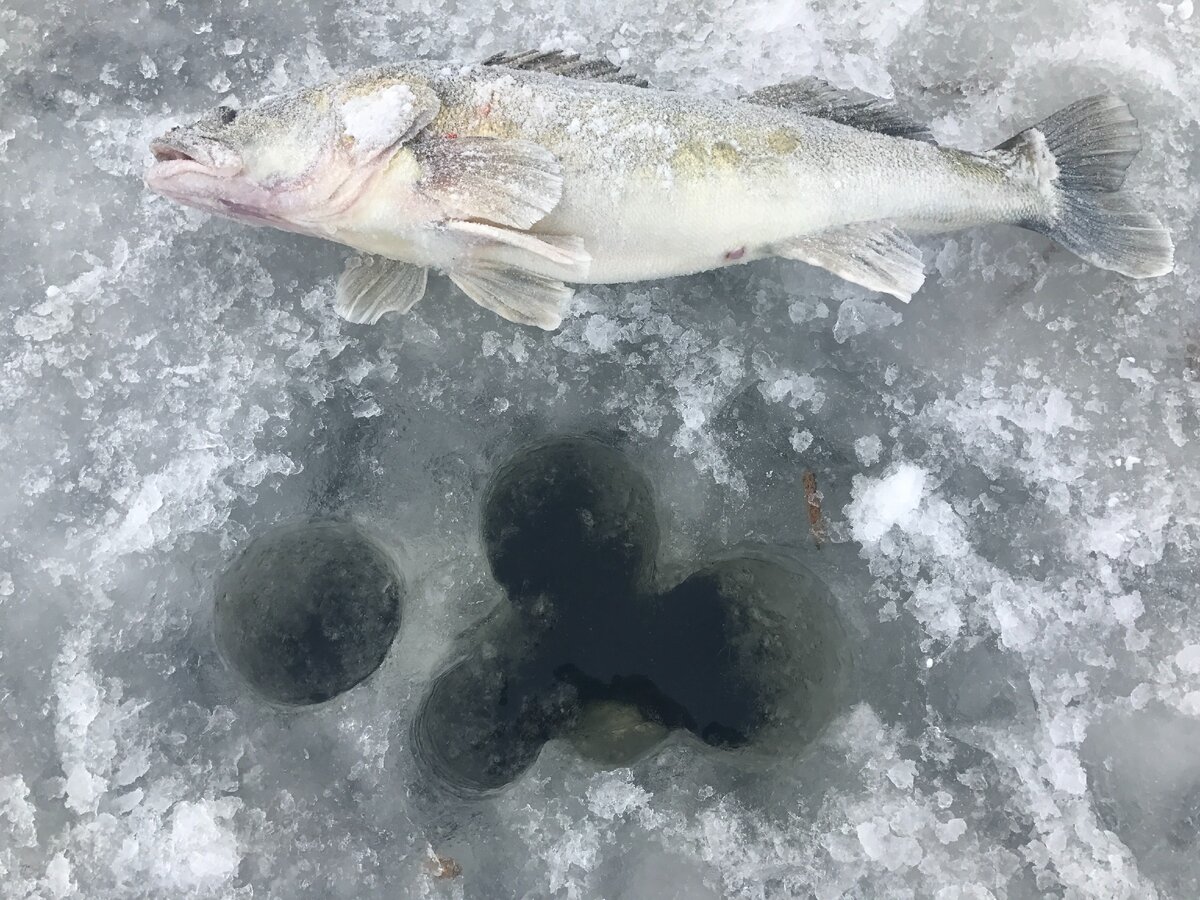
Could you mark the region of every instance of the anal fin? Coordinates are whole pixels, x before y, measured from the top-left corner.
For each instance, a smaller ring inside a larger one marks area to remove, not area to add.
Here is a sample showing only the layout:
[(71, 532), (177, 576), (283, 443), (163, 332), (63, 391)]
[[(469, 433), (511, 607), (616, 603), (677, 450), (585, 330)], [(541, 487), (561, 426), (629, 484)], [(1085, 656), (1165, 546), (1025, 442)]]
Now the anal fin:
[(547, 330), (557, 329), (562, 322), (562, 306), (575, 293), (561, 281), (526, 270), (487, 260), (481, 260), (447, 273), (457, 286), (479, 305), (515, 323), (535, 326)]
[(924, 281), (923, 263), (920, 251), (907, 236), (891, 223), (876, 221), (843, 226), (803, 237), (775, 248), (776, 255), (801, 261), (825, 269), (846, 280), (871, 290), (889, 294), (906, 303)]
[(335, 308), (338, 314), (350, 322), (361, 324), (374, 324), (387, 312), (407, 313), (425, 294), (427, 279), (427, 268), (381, 257), (359, 256), (350, 258), (338, 281)]

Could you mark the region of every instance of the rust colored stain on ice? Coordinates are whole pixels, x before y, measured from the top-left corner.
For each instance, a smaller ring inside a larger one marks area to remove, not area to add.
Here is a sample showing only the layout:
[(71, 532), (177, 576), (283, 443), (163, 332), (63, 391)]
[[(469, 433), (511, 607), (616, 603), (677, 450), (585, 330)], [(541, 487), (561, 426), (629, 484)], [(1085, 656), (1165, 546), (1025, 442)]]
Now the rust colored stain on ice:
[(826, 534), (821, 505), (822, 496), (818, 489), (815, 473), (806, 470), (803, 475), (803, 482), (811, 534), (816, 545), (820, 547), (825, 540)]
[(734, 250), (728, 251), (723, 255), (726, 261), (733, 261), (740, 260), (745, 254), (746, 248), (743, 246)]
[(453, 879), (462, 875), (462, 867), (457, 861), (450, 857), (431, 854), (427, 861), (427, 869), (432, 877), (438, 879)]

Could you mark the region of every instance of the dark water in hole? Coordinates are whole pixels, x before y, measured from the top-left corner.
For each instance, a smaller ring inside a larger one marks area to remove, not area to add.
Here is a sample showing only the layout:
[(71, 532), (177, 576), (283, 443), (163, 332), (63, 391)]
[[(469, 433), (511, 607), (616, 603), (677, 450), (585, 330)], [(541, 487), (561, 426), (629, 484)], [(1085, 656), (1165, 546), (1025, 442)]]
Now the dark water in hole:
[[(802, 648), (803, 640), (782, 641), (780, 631), (805, 632), (779, 620), (772, 607), (804, 609), (806, 587), (791, 573), (762, 558), (726, 559), (712, 563), (662, 593), (653, 584), (659, 537), (652, 486), (617, 450), (587, 439), (556, 440), (522, 452), (498, 471), (484, 501), (482, 531), (493, 572), (512, 604), (468, 642), (462, 659), (434, 682), (413, 729), (418, 754), (447, 783), (475, 791), (502, 787), (530, 765), (547, 739), (569, 738), (583, 754), (605, 762), (628, 763), (672, 729), (686, 729), (713, 747), (734, 748), (749, 745), (786, 692), (837, 680), (822, 669), (833, 658), (822, 649), (812, 654), (811, 671), (787, 655)], [(777, 676), (786, 667), (802, 670), (795, 684), (783, 684)]]
[(399, 629), (405, 582), (380, 547), (356, 527), (346, 523), (320, 522), (281, 528), (261, 536), (252, 543), (220, 580), (214, 612), (216, 639), (224, 659), (260, 693), (275, 702), (294, 706), (321, 703), (353, 687), (379, 668)]

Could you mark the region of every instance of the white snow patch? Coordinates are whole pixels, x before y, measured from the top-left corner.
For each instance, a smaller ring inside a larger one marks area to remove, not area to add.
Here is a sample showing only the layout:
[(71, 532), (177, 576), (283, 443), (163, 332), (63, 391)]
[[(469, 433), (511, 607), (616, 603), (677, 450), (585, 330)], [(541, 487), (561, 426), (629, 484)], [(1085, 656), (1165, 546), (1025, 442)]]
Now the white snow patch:
[(1087, 787), (1087, 776), (1079, 760), (1077, 752), (1064, 748), (1054, 748), (1050, 753), (1045, 769), (1047, 777), (1056, 789), (1077, 796), (1083, 796)]
[(967, 830), (966, 822), (961, 818), (953, 818), (944, 823), (937, 826), (936, 833), (939, 840), (944, 844), (948, 844), (953, 843), (965, 834)]
[(60, 852), (55, 855), (47, 866), (45, 882), (47, 889), (54, 898), (64, 898), (74, 891), (74, 886), (71, 881), (71, 866), (64, 853)]
[(890, 473), (876, 479), (856, 477), (854, 481), (854, 499), (846, 510), (855, 538), (864, 544), (877, 543), (894, 525), (905, 529), (915, 523), (925, 489), (928, 473), (914, 464), (904, 463), (893, 468)]
[(810, 447), (814, 440), (814, 436), (810, 430), (794, 430), (790, 436), (790, 442), (792, 449), (798, 453), (802, 453)]
[(896, 834), (887, 820), (880, 818), (876, 819), (856, 825), (855, 832), (867, 858), (880, 863), (891, 872), (913, 867), (919, 864), (924, 856), (919, 842), (913, 837)]
[(31, 847), (36, 846), (36, 811), (29, 799), (29, 790), (22, 777), (20, 775), (0, 777), (0, 819), (7, 819), (11, 826), (6, 839), (16, 846)]
[(364, 95), (349, 98), (339, 105), (338, 110), (347, 136), (353, 138), (357, 147), (366, 150), (386, 148), (399, 138), (414, 122), (416, 97), (408, 86), (396, 84)]
[(218, 800), (182, 801), (174, 806), (164, 841), (156, 848), (155, 873), (160, 883), (178, 890), (197, 890), (219, 886), (235, 875), (242, 859), (234, 829), (227, 821), (242, 804), (235, 798), (225, 797)]
[(882, 440), (876, 435), (869, 435), (855, 439), (854, 446), (856, 455), (860, 463), (865, 466), (870, 466), (879, 461), (882, 451)]
[(1187, 674), (1200, 674), (1200, 644), (1190, 644), (1175, 654), (1174, 661), (1175, 665), (1183, 672)]
[(651, 799), (651, 794), (631, 781), (628, 777), (615, 776), (611, 779), (589, 787), (587, 791), (588, 804), (594, 814), (604, 819), (615, 819), (645, 807)]

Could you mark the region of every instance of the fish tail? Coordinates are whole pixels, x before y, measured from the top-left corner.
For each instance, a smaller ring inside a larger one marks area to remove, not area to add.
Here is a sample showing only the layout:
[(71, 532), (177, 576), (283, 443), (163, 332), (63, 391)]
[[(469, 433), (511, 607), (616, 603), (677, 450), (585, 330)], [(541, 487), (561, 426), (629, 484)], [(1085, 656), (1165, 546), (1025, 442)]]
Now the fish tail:
[(1132, 196), (1120, 190), (1128, 167), (1142, 146), (1137, 122), (1124, 102), (1114, 95), (1100, 95), (1077, 101), (996, 148), (1014, 153), (1018, 163), (1032, 169), (1045, 202), (1037, 215), (1017, 221), (1018, 225), (1045, 234), (1089, 263), (1135, 278), (1160, 276), (1172, 271), (1174, 250), (1170, 233), (1157, 217), (1142, 210)]

